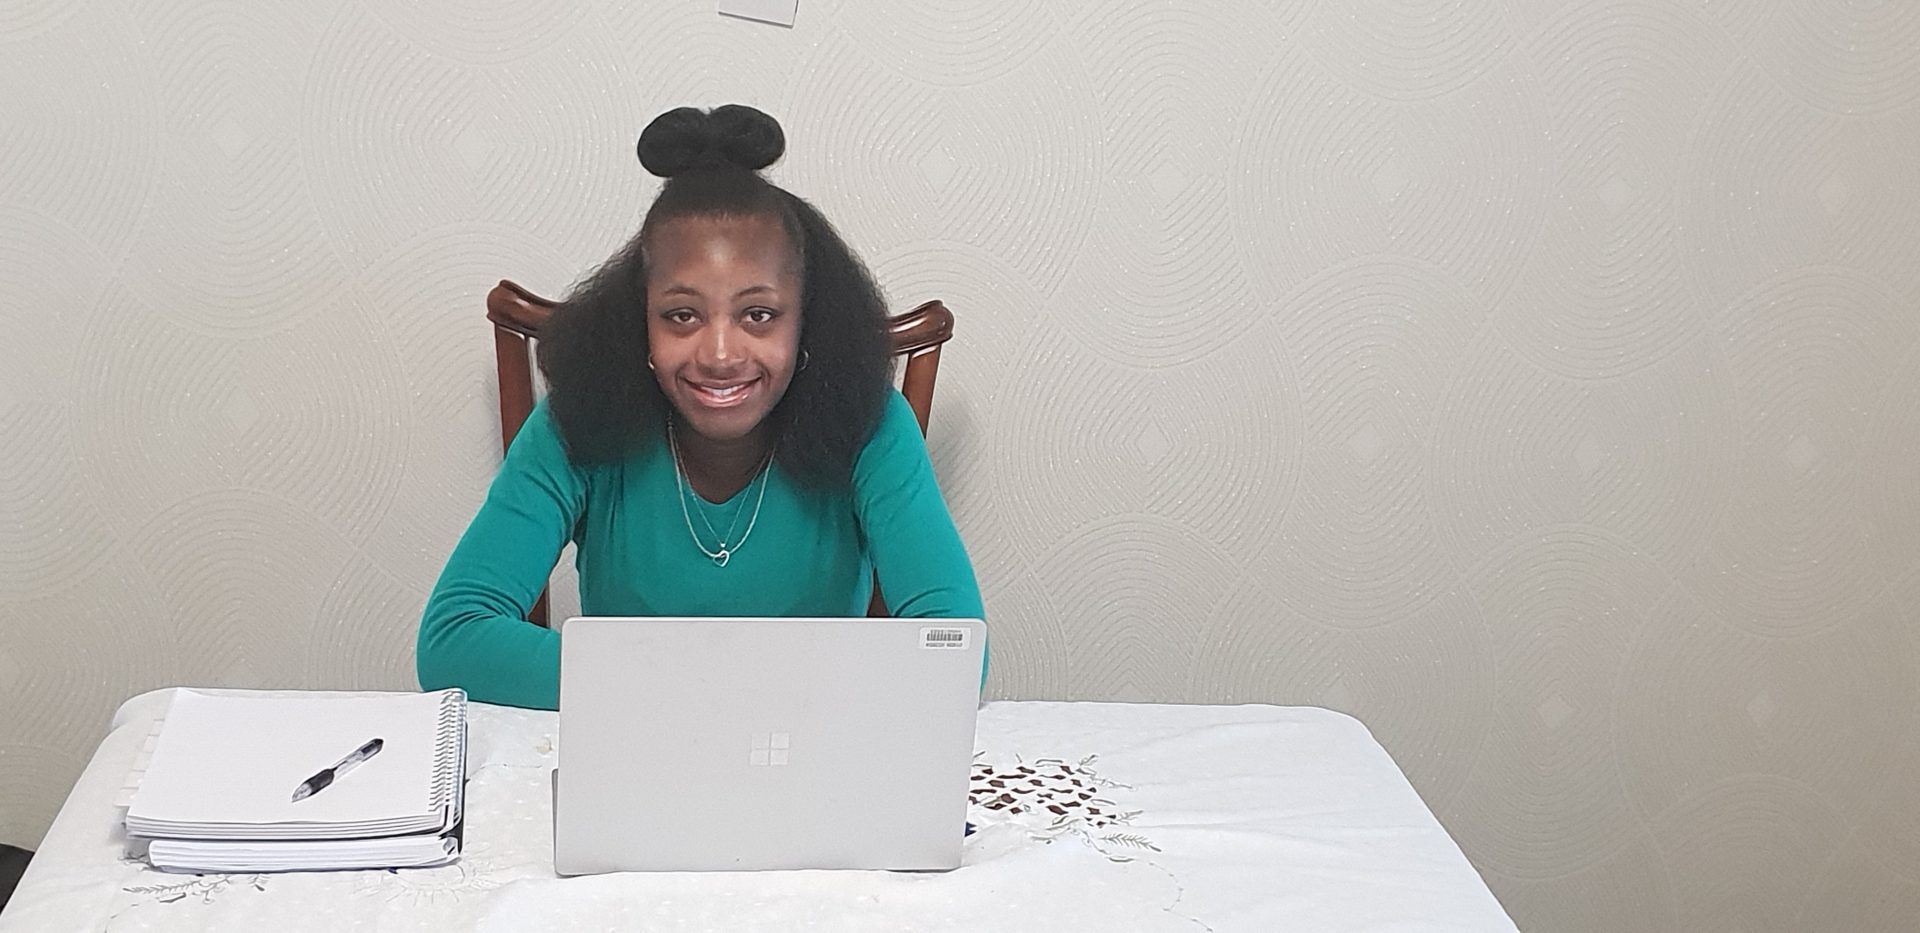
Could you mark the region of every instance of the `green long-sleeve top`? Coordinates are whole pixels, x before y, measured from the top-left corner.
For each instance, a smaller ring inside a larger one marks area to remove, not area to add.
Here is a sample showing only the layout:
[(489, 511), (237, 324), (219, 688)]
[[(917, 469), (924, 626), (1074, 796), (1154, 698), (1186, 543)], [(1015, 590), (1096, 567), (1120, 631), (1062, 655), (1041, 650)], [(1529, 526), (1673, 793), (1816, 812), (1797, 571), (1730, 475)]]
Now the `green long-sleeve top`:
[[(752, 534), (722, 568), (696, 547), (681, 509), (674, 463), (664, 440), (655, 439), (622, 463), (588, 467), (571, 464), (545, 402), (538, 404), (517, 435), (479, 512), (451, 555), (424, 611), (417, 642), (417, 672), (423, 690), (460, 686), (476, 701), (552, 710), (557, 706), (561, 633), (524, 621), (568, 540), (575, 542), (582, 613), (605, 616), (859, 616), (866, 612), (876, 571), (891, 614), (901, 617), (985, 618), (973, 568), (936, 484), (923, 439), (906, 399), (894, 393), (873, 436), (856, 459), (851, 489), (834, 494), (797, 486), (776, 464), (770, 470)], [(739, 508), (743, 529), (761, 492), (757, 481), (707, 511), (717, 529)], [(687, 502), (707, 547), (714, 547), (695, 502)]]

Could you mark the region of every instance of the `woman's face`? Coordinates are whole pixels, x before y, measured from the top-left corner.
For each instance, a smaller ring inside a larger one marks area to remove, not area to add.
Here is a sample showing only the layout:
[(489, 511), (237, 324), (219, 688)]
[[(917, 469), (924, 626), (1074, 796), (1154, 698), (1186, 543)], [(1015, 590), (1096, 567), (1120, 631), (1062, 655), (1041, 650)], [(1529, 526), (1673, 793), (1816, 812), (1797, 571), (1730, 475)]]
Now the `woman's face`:
[(761, 425), (785, 393), (796, 370), (801, 328), (801, 280), (796, 256), (778, 219), (759, 217), (689, 217), (668, 221), (656, 229), (647, 248), (647, 329), (653, 374), (686, 428), (711, 441), (731, 441), (747, 437)]

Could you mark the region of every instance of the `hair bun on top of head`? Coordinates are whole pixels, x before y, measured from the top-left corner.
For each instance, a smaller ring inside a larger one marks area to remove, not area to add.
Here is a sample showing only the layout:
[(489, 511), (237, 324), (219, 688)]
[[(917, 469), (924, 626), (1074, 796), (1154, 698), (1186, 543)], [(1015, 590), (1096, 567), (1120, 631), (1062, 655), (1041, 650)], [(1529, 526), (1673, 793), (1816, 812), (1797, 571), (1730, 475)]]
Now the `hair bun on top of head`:
[(643, 167), (656, 176), (670, 178), (694, 168), (736, 167), (754, 172), (776, 162), (784, 152), (784, 133), (776, 120), (758, 109), (742, 105), (725, 105), (706, 112), (690, 107), (675, 108), (655, 118), (641, 133), (636, 150)]

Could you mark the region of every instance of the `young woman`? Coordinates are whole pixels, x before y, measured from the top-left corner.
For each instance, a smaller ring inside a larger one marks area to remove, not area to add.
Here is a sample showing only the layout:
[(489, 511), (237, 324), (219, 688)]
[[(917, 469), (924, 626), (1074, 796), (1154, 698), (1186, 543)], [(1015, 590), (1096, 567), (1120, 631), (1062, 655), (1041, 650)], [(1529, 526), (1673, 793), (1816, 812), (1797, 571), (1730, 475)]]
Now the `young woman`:
[(758, 174), (784, 152), (784, 135), (774, 119), (750, 107), (726, 106), (707, 112), (682, 107), (657, 117), (640, 136), (639, 157), (646, 169), (667, 179), (635, 237), (573, 292), (555, 313), (537, 351), (550, 390), (519, 431), (480, 511), (450, 557), (423, 615), (418, 638), (417, 671), (424, 690), (460, 685), (477, 701), (540, 708), (557, 705), (560, 634), (524, 621), (567, 541), (576, 543), (582, 610), (588, 615), (679, 616), (853, 616), (865, 613), (876, 571), (890, 614), (906, 617), (980, 618), (984, 612), (971, 564), (937, 487), (912, 411), (893, 387), (885, 307), (870, 274), (816, 209)]

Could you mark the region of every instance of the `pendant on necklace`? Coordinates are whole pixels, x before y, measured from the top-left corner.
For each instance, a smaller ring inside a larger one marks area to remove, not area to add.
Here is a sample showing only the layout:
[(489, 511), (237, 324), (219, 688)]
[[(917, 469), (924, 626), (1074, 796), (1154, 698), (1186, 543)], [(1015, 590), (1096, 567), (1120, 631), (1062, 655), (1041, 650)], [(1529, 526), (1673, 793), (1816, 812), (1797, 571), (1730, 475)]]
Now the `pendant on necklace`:
[(723, 548), (717, 553), (712, 555), (712, 559), (717, 566), (722, 568), (726, 567), (730, 559), (730, 550)]

